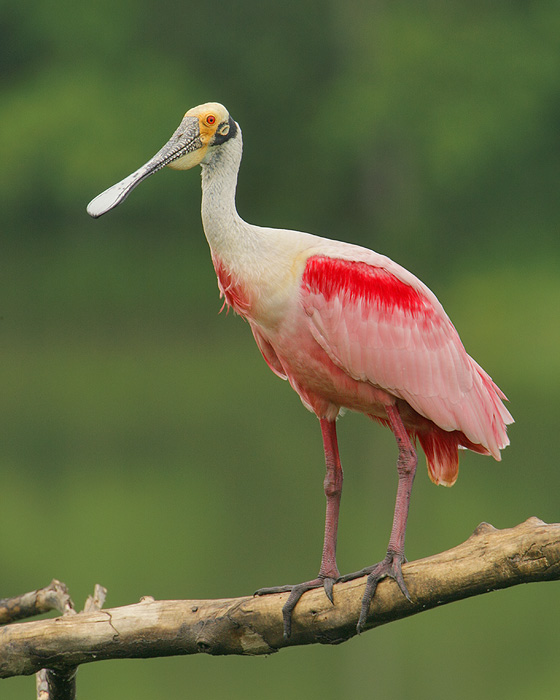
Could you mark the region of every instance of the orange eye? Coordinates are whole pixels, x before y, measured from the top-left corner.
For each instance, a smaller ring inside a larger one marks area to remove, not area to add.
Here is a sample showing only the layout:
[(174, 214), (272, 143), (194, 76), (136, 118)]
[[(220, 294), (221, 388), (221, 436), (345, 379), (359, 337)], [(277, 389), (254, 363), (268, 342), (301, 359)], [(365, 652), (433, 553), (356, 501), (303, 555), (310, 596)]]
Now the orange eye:
[(216, 116), (211, 114), (207, 116), (205, 122), (206, 120), (207, 125), (214, 125), (216, 122)]

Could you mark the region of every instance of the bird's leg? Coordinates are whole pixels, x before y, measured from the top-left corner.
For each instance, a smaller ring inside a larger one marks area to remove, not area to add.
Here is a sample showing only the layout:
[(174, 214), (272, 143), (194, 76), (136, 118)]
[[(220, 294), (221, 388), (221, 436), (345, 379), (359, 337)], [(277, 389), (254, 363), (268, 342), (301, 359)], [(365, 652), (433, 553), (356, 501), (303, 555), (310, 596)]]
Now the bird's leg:
[(406, 560), (404, 554), (405, 534), (411, 494), (417, 463), (417, 454), (395, 405), (386, 408), (390, 425), (398, 444), (399, 454), (397, 463), (398, 477), (398, 486), (392, 528), (386, 556), (384, 560), (375, 565), (354, 573), (341, 577), (339, 581), (347, 581), (366, 575), (368, 576), (357, 628), (358, 633), (363, 629), (378, 582), (382, 579), (388, 577), (395, 579), (405, 597), (410, 601), (411, 599), (402, 575), (402, 565)]
[(336, 561), (336, 551), (340, 504), (343, 484), (343, 472), (340, 461), (336, 432), (336, 422), (325, 419), (320, 420), (325, 454), (326, 470), (324, 482), (324, 490), (326, 498), (326, 510), (324, 540), (321, 563), (318, 577), (324, 581), (325, 590), (329, 598), (333, 603), (332, 585), (340, 576)]
[(333, 584), (338, 580), (340, 576), (336, 561), (336, 548), (340, 503), (342, 491), (343, 477), (338, 448), (336, 432), (336, 422), (325, 419), (320, 419), (325, 454), (326, 470), (324, 482), (324, 488), (326, 499), (326, 511), (324, 541), (320, 568), (317, 578), (300, 584), (259, 589), (255, 595), (264, 595), (281, 592), (291, 592), (289, 597), (283, 608), (284, 632), (284, 637), (288, 638), (291, 633), (291, 619), (292, 613), (298, 601), (305, 592), (314, 588), (323, 587), (328, 598), (334, 605), (333, 592)]

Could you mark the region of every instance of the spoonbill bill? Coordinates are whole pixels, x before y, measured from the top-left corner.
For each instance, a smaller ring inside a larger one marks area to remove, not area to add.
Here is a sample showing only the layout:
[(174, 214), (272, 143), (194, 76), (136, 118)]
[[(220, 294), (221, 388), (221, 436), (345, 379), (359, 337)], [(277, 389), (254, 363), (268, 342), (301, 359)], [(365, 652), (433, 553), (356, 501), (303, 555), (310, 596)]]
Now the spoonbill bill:
[[(356, 630), (362, 630), (379, 580), (392, 577), (410, 601), (403, 575), (405, 532), (412, 486), (417, 464), (416, 440), (426, 454), (429, 476), (434, 483), (451, 486), (457, 478), (459, 447), (500, 459), (500, 450), (509, 444), (505, 426), (514, 421), (503, 403), (506, 397), (484, 370), (466, 352), (458, 334), (435, 295), (411, 273), (388, 258), (362, 247), (292, 230), (274, 229), (247, 224), (236, 212), (235, 193), (242, 152), (242, 131), (222, 104), (207, 103), (189, 110), (168, 142), (142, 167), (92, 200), (86, 210), (95, 219), (120, 204), (139, 183), (164, 166), (183, 171), (200, 164), (202, 172), (202, 220), (220, 290), (226, 304), (249, 323), (259, 349), (272, 372), (288, 382), (320, 422), (326, 465), (324, 484), (326, 512), (322, 557), (318, 577), (300, 584), (259, 589), (257, 595), (291, 592), (283, 608), (284, 636), (291, 634), (292, 613), (303, 592), (322, 586), (333, 604), (333, 583), (368, 576)], [(341, 577), (336, 561), (337, 532), (343, 477), (336, 437), (336, 420), (343, 409), (361, 412), (391, 429), (398, 445), (398, 483), (393, 522), (386, 555), (380, 563)]]

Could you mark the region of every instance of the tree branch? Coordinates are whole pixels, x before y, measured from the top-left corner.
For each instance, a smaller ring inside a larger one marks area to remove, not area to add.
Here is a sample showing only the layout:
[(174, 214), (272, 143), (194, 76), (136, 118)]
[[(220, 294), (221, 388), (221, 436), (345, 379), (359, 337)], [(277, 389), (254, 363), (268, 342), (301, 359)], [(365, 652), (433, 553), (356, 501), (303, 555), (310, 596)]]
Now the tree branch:
[[(47, 587), (24, 595), (17, 598), (0, 600), (0, 614), (6, 617), (21, 618), (25, 610), (32, 611), (28, 615), (38, 614), (55, 608), (64, 615), (72, 615), (76, 614), (73, 603), (68, 593), (66, 585), (54, 579)], [(76, 700), (76, 666), (65, 666), (64, 668), (40, 669), (36, 675), (37, 700)], [(84, 613), (102, 609), (107, 592), (105, 588), (96, 583), (93, 596), (88, 596), (84, 608)]]
[[(48, 620), (13, 624), (0, 629), (0, 677), (31, 674), (42, 668), (64, 670), (84, 663), (113, 658), (139, 658), (200, 653), (253, 655), (274, 653), (283, 647), (314, 643), (337, 644), (354, 636), (365, 582), (364, 578), (334, 586), (335, 606), (331, 605), (321, 589), (304, 594), (294, 613), (292, 635), (287, 641), (282, 638), (282, 608), (288, 594), (219, 600), (159, 601), (147, 596), (140, 603), (117, 608), (75, 614)], [(368, 629), (454, 601), (523, 583), (560, 579), (560, 524), (547, 525), (535, 517), (513, 528), (500, 531), (483, 522), (466, 542), (446, 552), (406, 564), (402, 569), (413, 603), (403, 597), (394, 581), (385, 579), (378, 586), (366, 625)]]
[(54, 578), (49, 585), (41, 589), (12, 598), (0, 599), (0, 625), (48, 612), (52, 610), (58, 610), (62, 615), (67, 613), (75, 607), (64, 584)]

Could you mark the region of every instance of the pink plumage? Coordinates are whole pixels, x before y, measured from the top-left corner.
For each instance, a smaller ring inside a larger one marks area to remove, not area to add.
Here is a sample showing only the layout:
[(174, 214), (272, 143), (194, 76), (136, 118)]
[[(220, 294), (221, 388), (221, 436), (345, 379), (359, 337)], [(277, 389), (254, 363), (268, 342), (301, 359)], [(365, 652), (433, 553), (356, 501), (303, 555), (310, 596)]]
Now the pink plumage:
[[(235, 191), (242, 150), (241, 130), (222, 104), (208, 103), (189, 110), (168, 143), (144, 166), (91, 201), (87, 211), (96, 218), (120, 203), (137, 184), (166, 164), (178, 170), (202, 165), (202, 219), (224, 303), (248, 320), (259, 348), (272, 371), (289, 382), (304, 403), (320, 420), (326, 464), (324, 487), (327, 502), (323, 551), (318, 578), (297, 585), (260, 589), (259, 595), (291, 591), (283, 610), (285, 636), (291, 635), (291, 615), (302, 593), (322, 585), (332, 603), (334, 583), (368, 575), (357, 630), (363, 629), (378, 581), (386, 577), (395, 579), (404, 595), (410, 599), (402, 572), (407, 514), (417, 462), (415, 443), (418, 439), (426, 455), (430, 477), (436, 484), (453, 485), (458, 474), (458, 450), (462, 447), (500, 459), (500, 450), (508, 444), (506, 425), (513, 421), (503, 402), (505, 396), (486, 373), (466, 352), (456, 331), (435, 295), (411, 273), (385, 257), (367, 249), (295, 231), (264, 228), (247, 224), (236, 212)], [(393, 523), (386, 556), (380, 563), (341, 577), (336, 562), (336, 544), (342, 477), (336, 434), (336, 419), (344, 407), (365, 414), (391, 428), (398, 445), (398, 484)]]
[[(329, 255), (313, 255), (308, 258), (298, 284), (297, 298), (283, 320), (270, 330), (253, 318), (248, 295), (216, 259), (215, 264), (221, 291), (227, 303), (249, 321), (261, 352), (273, 371), (290, 382), (306, 406), (321, 418), (335, 419), (342, 407), (362, 412), (387, 425), (386, 405), (397, 404), (410, 438), (418, 438), (427, 458), (429, 474), (434, 483), (452, 486), (458, 475), (458, 449), (462, 447), (500, 459), (500, 451), (509, 443), (505, 425), (513, 420), (502, 402), (505, 396), (488, 375), (466, 352), (456, 330), (434, 294), (410, 273), (388, 259), (361, 248), (340, 244), (342, 258), (332, 257), (336, 242), (329, 242)], [(358, 260), (347, 259), (352, 248), (359, 252)], [(371, 257), (371, 264), (362, 258)]]
[[(509, 443), (504, 425), (512, 419), (502, 402), (505, 396), (490, 378), (466, 352), (453, 325), (432, 292), (408, 272), (393, 263), (391, 269), (367, 262), (321, 256), (308, 259), (302, 281), (302, 304), (309, 321), (311, 334), (336, 366), (357, 381), (371, 384), (399, 400), (404, 422), (411, 436), (417, 436), (427, 456), (430, 476), (435, 483), (452, 485), (457, 478), (459, 445), (500, 459), (500, 450)], [(368, 414), (381, 419), (385, 417), (383, 407), (373, 406)], [(364, 410), (358, 406), (346, 405), (350, 409)]]

